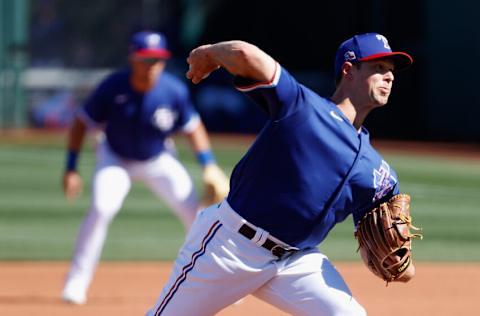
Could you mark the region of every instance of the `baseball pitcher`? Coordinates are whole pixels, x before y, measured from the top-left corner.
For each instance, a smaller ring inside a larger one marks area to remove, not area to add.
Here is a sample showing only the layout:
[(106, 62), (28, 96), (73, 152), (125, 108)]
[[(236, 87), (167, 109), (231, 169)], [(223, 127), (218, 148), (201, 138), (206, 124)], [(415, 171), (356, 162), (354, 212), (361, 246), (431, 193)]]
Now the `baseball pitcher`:
[(220, 66), (233, 75), (236, 88), (250, 97), (267, 112), (270, 118), (247, 153), (237, 164), (231, 176), (231, 187), (227, 198), (221, 203), (202, 210), (197, 217), (176, 260), (170, 277), (152, 308), (147, 312), (147, 316), (203, 316), (212, 315), (250, 293), (292, 315), (353, 316), (366, 315), (366, 311), (354, 297), (341, 276), (321, 249), (321, 243), (335, 225), (352, 215), (362, 255), (370, 270), (387, 282), (410, 280), (415, 275), (411, 253), (412, 225), (408, 195), (400, 193), (398, 176), (390, 165), (370, 144), (368, 131), (362, 125), (370, 111), (386, 106), (394, 81), (394, 73), (407, 67), (413, 62), (409, 54), (392, 51), (386, 38), (376, 32), (353, 36), (339, 46), (335, 61), (336, 89), (331, 97), (322, 97), (298, 82), (285, 68), (256, 46), (240, 41), (230, 41), (200, 46), (192, 51), (187, 60), (190, 67), (186, 75), (194, 83), (199, 83)]

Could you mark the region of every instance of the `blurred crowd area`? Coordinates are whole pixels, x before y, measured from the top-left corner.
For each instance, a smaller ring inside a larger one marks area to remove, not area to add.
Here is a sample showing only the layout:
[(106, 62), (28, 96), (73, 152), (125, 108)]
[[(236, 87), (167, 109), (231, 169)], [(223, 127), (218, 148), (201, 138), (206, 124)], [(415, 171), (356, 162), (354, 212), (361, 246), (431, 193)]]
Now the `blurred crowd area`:
[[(477, 80), (470, 80), (470, 64), (460, 62), (467, 54), (470, 61), (480, 58), (478, 43), (480, 29), (475, 25), (476, 17), (480, 5), (467, 0), (452, 2), (429, 0), (382, 1), (378, 0), (310, 1), (283, 2), (268, 0), (223, 1), (219, 0), (91, 0), (79, 1), (57, 0), (1, 0), (0, 12), (6, 8), (5, 3), (27, 3), (25, 48), (27, 60), (23, 74), (24, 101), (14, 105), (28, 112), (28, 125), (56, 128), (68, 125), (74, 111), (102, 77), (115, 68), (126, 66), (128, 41), (133, 32), (143, 29), (161, 31), (167, 36), (173, 56), (166, 68), (185, 80), (186, 61), (189, 51), (199, 45), (224, 40), (239, 39), (253, 43), (270, 54), (302, 83), (327, 98), (334, 91), (333, 64), (335, 51), (342, 41), (356, 34), (376, 31), (387, 36), (393, 49), (409, 52), (414, 58), (413, 68), (397, 75), (387, 111), (374, 111), (365, 122), (373, 137), (393, 139), (475, 141), (480, 141), (480, 126), (474, 119), (480, 115), (480, 100), (476, 91)], [(189, 84), (195, 105), (210, 131), (245, 133), (257, 133), (267, 117), (243, 95), (232, 88), (230, 76), (223, 72), (217, 72), (199, 86)], [(6, 85), (4, 90), (0, 89), (0, 127), (8, 126), (13, 91)], [(17, 18), (3, 15), (3, 31)], [(461, 105), (462, 111), (451, 111), (455, 105)]]
[(178, 2), (161, 0), (127, 0), (79, 1), (75, 2), (63, 0), (36, 0), (30, 1), (29, 13), (30, 17), (29, 28), (30, 66), (36, 67), (100, 68), (115, 67), (125, 64), (129, 38), (133, 32), (143, 29), (161, 30), (169, 38), (169, 48), (176, 54), (180, 53), (178, 31), (179, 23)]
[[(39, 0), (30, 2), (29, 49), (29, 65), (26, 75), (29, 123), (35, 127), (63, 128), (69, 125), (75, 112), (98, 82), (114, 69), (126, 66), (129, 39), (134, 32), (146, 29), (163, 32), (167, 36), (169, 49), (174, 53), (167, 65), (168, 70), (183, 79), (187, 67), (185, 59), (189, 51), (199, 41), (204, 21), (210, 9), (216, 6), (218, 1), (160, 1), (154, 0), (88, 1), (74, 2), (58, 0)], [(200, 87), (190, 86), (195, 105), (202, 116), (209, 130), (227, 132), (253, 133), (259, 130), (265, 121), (265, 115), (240, 93), (231, 88), (231, 79), (224, 71), (212, 75), (208, 82)], [(185, 18), (189, 18), (188, 23), (184, 23)]]

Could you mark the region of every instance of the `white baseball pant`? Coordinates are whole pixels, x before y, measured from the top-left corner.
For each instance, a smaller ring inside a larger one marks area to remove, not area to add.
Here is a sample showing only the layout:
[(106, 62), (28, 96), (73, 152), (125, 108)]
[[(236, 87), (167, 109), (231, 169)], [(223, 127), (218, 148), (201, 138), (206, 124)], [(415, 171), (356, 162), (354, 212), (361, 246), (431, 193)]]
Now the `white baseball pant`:
[[(213, 205), (199, 212), (174, 264), (173, 270), (155, 305), (147, 312), (146, 316), (202, 316), (213, 315), (246, 295), (251, 294), (293, 315), (317, 315), (328, 316), (339, 315), (346, 316), (351, 315), (359, 316), (366, 315), (364, 308), (354, 299), (343, 279), (325, 255), (315, 248), (298, 251), (279, 259), (266, 249), (260, 246), (268, 236), (280, 244), (286, 245), (264, 231), (247, 222), (241, 217), (224, 201), (219, 206)], [(238, 229), (245, 223), (258, 231), (252, 241), (238, 233)]]
[(87, 290), (99, 260), (111, 221), (119, 211), (131, 187), (132, 180), (139, 180), (144, 182), (154, 194), (165, 201), (172, 208), (187, 230), (188, 230), (195, 217), (198, 210), (198, 201), (192, 180), (184, 167), (170, 152), (166, 151), (154, 158), (146, 161), (128, 161), (120, 158), (112, 152), (106, 141), (102, 141), (97, 147), (96, 166), (92, 180), (92, 189), (91, 204), (87, 214), (82, 223), (79, 231), (70, 270), (68, 274), (64, 290), (72, 291), (82, 296)]

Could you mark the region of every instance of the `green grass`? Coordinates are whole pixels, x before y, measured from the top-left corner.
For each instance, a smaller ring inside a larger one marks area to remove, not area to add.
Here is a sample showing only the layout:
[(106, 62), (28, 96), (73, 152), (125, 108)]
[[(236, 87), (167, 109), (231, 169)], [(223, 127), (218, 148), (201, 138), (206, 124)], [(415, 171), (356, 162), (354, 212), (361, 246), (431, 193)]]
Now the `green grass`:
[[(64, 199), (61, 184), (64, 161), (64, 145), (58, 142), (35, 144), (10, 143), (3, 141), (0, 146), (0, 260), (68, 260), (72, 254), (77, 231), (89, 203), (90, 179), (94, 165), (94, 156), (91, 146), (87, 144), (80, 158), (79, 170), (83, 176), (85, 187), (82, 196), (75, 202), (68, 202)], [(135, 183), (122, 209), (111, 225), (103, 253), (101, 258), (112, 260), (150, 260), (159, 259), (170, 260), (175, 258), (184, 237), (183, 226), (163, 202), (157, 199), (143, 184)], [(179, 141), (179, 155), (194, 179), (200, 195), (202, 188), (200, 182), (201, 170), (184, 142)], [(227, 173), (231, 172), (232, 167), (245, 148), (228, 148), (222, 153), (217, 153), (217, 159)]]
[[(410, 194), (412, 198), (411, 209), (414, 225), (423, 229), (424, 240), (415, 239), (413, 243), (413, 251), (415, 259), (429, 261), (480, 261), (480, 231), (478, 227), (480, 220), (479, 204), (480, 200), (480, 161), (447, 158), (429, 155), (417, 155), (413, 153), (404, 154), (385, 155), (386, 159), (397, 172), (401, 182), (401, 191)], [(333, 230), (325, 244), (321, 247), (330, 257), (345, 260), (352, 260), (351, 252), (356, 250), (357, 244), (351, 243), (352, 235), (352, 221), (350, 216), (345, 222), (339, 225)]]
[[(90, 145), (86, 146), (80, 158), (80, 169), (85, 181), (85, 192), (75, 203), (65, 201), (61, 188), (61, 179), (64, 162), (64, 147), (62, 142), (55, 141), (36, 144), (4, 141), (0, 141), (0, 260), (67, 260), (71, 256), (78, 228), (88, 205), (90, 178), (94, 163), (94, 156)], [(478, 227), (480, 220), (480, 161), (405, 153), (384, 155), (399, 176), (402, 191), (411, 194), (414, 224), (423, 228), (424, 240), (414, 240), (414, 256), (417, 260), (440, 261), (480, 261), (480, 235)], [(170, 260), (174, 258), (183, 240), (183, 230), (179, 221), (162, 202), (158, 200), (141, 184), (134, 184), (122, 210), (112, 223), (102, 257), (108, 260)], [(358, 260), (357, 247), (353, 234), (353, 225), (350, 217), (335, 228), (320, 247), (332, 260)], [(231, 142), (224, 139), (214, 144), (217, 159), (226, 172), (230, 173), (235, 163), (247, 149), (247, 143)], [(201, 193), (200, 170), (184, 141), (178, 141), (179, 156), (192, 175)]]

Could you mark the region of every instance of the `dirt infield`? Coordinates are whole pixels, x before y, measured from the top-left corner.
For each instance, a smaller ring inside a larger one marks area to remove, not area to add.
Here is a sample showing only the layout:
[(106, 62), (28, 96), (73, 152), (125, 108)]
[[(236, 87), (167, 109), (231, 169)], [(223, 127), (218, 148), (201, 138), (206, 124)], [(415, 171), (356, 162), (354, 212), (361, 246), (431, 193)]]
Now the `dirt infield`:
[[(155, 301), (157, 295), (169, 272), (170, 264), (158, 262), (102, 262), (97, 270), (97, 274), (91, 289), (88, 303), (83, 306), (73, 306), (62, 303), (59, 297), (63, 279), (68, 267), (65, 262), (0, 262), (0, 315), (16, 316), (25, 315), (72, 316), (81, 315), (85, 316), (112, 315), (120, 316), (143, 315), (148, 307)], [(476, 303), (480, 292), (480, 264), (435, 264), (421, 263), (417, 264), (417, 277), (408, 284), (391, 284), (387, 287), (378, 279), (371, 275), (361, 263), (339, 263), (336, 267), (344, 276), (355, 296), (367, 309), (370, 316), (406, 314), (411, 316), (448, 315), (480, 315)], [(277, 316), (286, 315), (270, 305), (249, 296), (241, 304), (230, 306), (217, 315), (224, 316), (257, 315), (266, 316)], [(402, 312), (402, 305), (409, 306)]]

